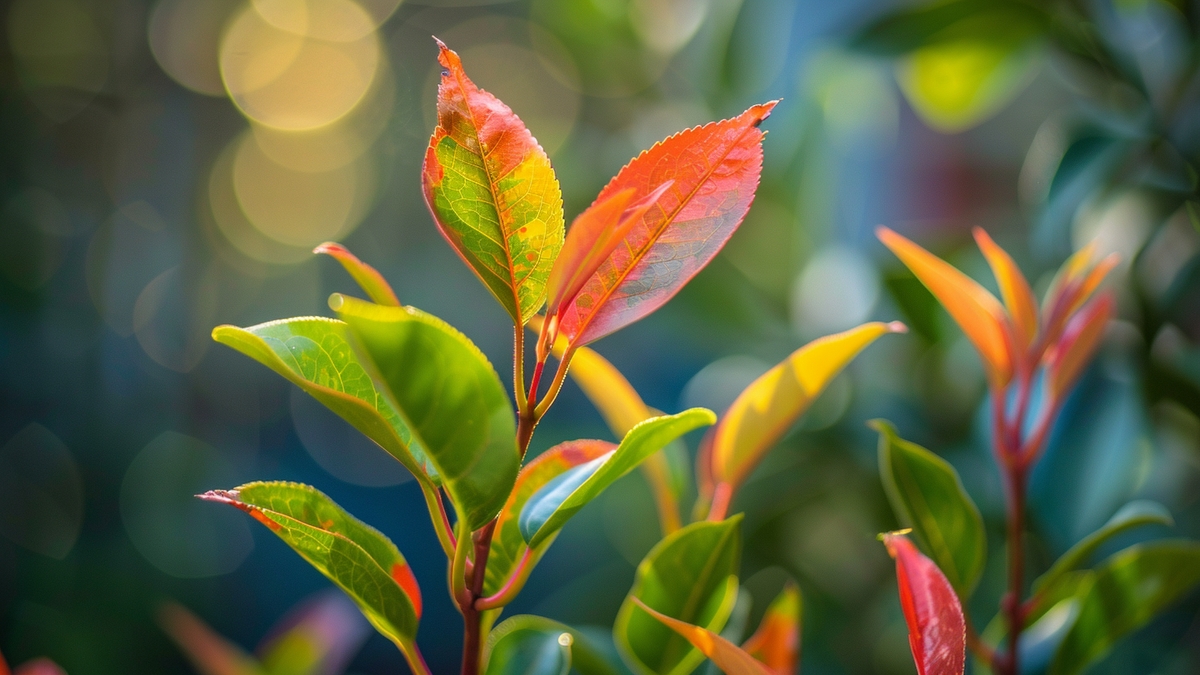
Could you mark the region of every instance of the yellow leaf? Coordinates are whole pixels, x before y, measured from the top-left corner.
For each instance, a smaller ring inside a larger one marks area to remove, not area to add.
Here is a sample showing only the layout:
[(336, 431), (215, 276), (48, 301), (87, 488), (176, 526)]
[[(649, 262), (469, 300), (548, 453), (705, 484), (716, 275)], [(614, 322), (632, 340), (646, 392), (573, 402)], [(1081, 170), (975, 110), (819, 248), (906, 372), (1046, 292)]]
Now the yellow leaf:
[(1010, 42), (998, 41), (957, 40), (941, 42), (920, 48), (899, 64), (897, 78), (903, 92), (915, 111), (930, 127), (943, 132), (958, 132), (973, 126), (995, 113), (1015, 95), (1030, 69), (1030, 52)]
[(1032, 344), (1036, 337), (1038, 329), (1038, 310), (1036, 301), (1026, 279), (1008, 253), (998, 246), (982, 228), (974, 228), (974, 234), (977, 244), (987, 260), (998, 283), (1004, 303), (1016, 334), (1021, 339), (1021, 345), (1027, 348)]
[(649, 607), (637, 597), (631, 595), (630, 599), (642, 610), (686, 639), (702, 653), (709, 658), (727, 675), (779, 675), (734, 644), (717, 634), (704, 628), (681, 621), (665, 615)]

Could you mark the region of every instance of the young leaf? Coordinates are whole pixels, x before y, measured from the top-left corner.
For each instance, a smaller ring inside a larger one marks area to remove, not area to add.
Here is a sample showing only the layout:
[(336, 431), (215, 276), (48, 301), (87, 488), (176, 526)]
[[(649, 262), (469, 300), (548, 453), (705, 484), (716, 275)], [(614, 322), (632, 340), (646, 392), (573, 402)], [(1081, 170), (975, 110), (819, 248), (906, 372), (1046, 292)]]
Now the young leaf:
[(642, 199), (670, 179), (674, 183), (638, 221), (619, 245), (560, 313), (560, 329), (572, 345), (585, 345), (640, 319), (664, 304), (714, 257), (745, 217), (758, 184), (762, 163), (762, 131), (758, 128), (777, 102), (755, 105), (738, 117), (683, 131), (653, 146), (626, 165), (597, 196), (597, 205), (628, 188), (636, 189), (634, 199)]
[(213, 631), (207, 624), (184, 607), (175, 603), (167, 603), (160, 609), (158, 616), (160, 625), (182, 650), (196, 670), (203, 675), (262, 675), (266, 673), (257, 660), (239, 647)]
[(986, 533), (980, 512), (965, 490), (957, 473), (948, 462), (922, 447), (898, 437), (895, 428), (885, 420), (874, 420), (869, 424), (880, 433), (878, 452), (881, 478), (891, 505), (899, 521), (906, 527), (910, 527), (962, 598), (969, 597), (981, 575), (986, 561)]
[[(518, 525), (518, 519), (529, 498), (547, 483), (567, 471), (609, 453), (616, 448), (615, 444), (597, 440), (577, 440), (560, 443), (538, 456), (521, 469), (513, 489), (497, 519), (487, 564), (485, 582), (485, 595), (489, 596), (499, 591), (517, 567), (528, 548)], [(531, 559), (526, 562), (526, 574), (534, 566), (553, 541), (554, 536), (547, 537), (530, 553)]]
[(777, 674), (790, 675), (795, 673), (799, 657), (802, 614), (802, 601), (799, 589), (794, 583), (789, 582), (769, 606), (755, 633), (742, 645), (742, 649)]
[(464, 72), (459, 56), (439, 41), (439, 61), (443, 69), (438, 92), (438, 122), (425, 156), (421, 180), (426, 202), (440, 231), (519, 325), (523, 325), (544, 303), (548, 275), (563, 243), (564, 231), (561, 190), (546, 154), (520, 120), (503, 102), (475, 86)]
[(435, 484), (441, 483), (438, 473), (400, 416), (373, 382), (349, 343), (349, 332), (344, 322), (322, 317), (300, 317), (264, 323), (246, 329), (223, 324), (212, 331), (214, 340), (240, 351), (270, 368), (304, 390), (378, 444), (420, 479), (426, 478)]
[(999, 301), (980, 285), (950, 265), (904, 237), (885, 227), (875, 230), (878, 237), (914, 274), (932, 293), (961, 328), (980, 354), (993, 386), (1000, 387), (1006, 385), (1013, 371), (1005, 334), (1005, 312)]
[(634, 583), (617, 616), (613, 631), (618, 650), (629, 666), (640, 675), (687, 675), (705, 658), (686, 639), (668, 628), (642, 610), (636, 600), (668, 617), (718, 633), (727, 621), (737, 597), (737, 572), (740, 556), (740, 514), (723, 521), (693, 523), (664, 538), (647, 555), (637, 568)]
[(1004, 302), (1020, 345), (1027, 350), (1038, 335), (1038, 305), (1026, 279), (1009, 254), (997, 245), (983, 229), (976, 227), (973, 232), (977, 244), (987, 260), (997, 281)]
[(1074, 675), (1105, 654), (1116, 641), (1145, 624), (1161, 611), (1200, 584), (1200, 543), (1177, 540), (1132, 546), (1114, 555), (1096, 568), (1093, 583), (1079, 592), (1080, 606), (1078, 616), (1057, 651), (1048, 672), (1052, 675)]
[(1156, 502), (1144, 500), (1137, 500), (1128, 503), (1116, 512), (1102, 527), (1078, 542), (1056, 561), (1049, 570), (1033, 582), (1032, 589), (1036, 594), (1056, 583), (1060, 577), (1085, 565), (1087, 561), (1098, 549), (1112, 538), (1129, 530), (1149, 525), (1174, 526), (1174, 521), (1168, 510)]
[(627, 671), (618, 664), (614, 664), (604, 649), (585, 633), (555, 621), (538, 616), (528, 615), (518, 615), (505, 620), (491, 631), (484, 649), (484, 659), (486, 663), (486, 674), (518, 672), (544, 672), (514, 669), (514, 666), (526, 661), (521, 658), (524, 654), (540, 651), (536, 647), (545, 647), (547, 641), (561, 646), (565, 641), (571, 669), (581, 675), (628, 675)]
[(715, 422), (715, 415), (707, 409), (694, 408), (678, 414), (658, 417), (640, 423), (628, 432), (617, 449), (559, 475), (545, 485), (529, 498), (521, 512), (519, 523), (521, 533), (530, 547), (536, 547), (562, 527), (567, 520), (614, 482), (673, 440), (692, 430)]
[(795, 671), (772, 670), (754, 657), (717, 633), (667, 616), (651, 608), (639, 599), (631, 596), (631, 600), (643, 611), (684, 638), (703, 654), (710, 659), (727, 675), (780, 675)]
[(901, 534), (892, 533), (881, 536), (889, 553), (896, 561), (896, 569), (901, 605), (908, 628), (910, 645), (919, 675), (962, 675), (965, 668), (965, 621), (961, 606), (953, 588), (933, 561), (923, 555)]
[(463, 335), (443, 321), (411, 307), (384, 307), (335, 294), (329, 302), (350, 327), (369, 373), (387, 392), (391, 403), (419, 443), (442, 479), (442, 484), (469, 529), (476, 530), (489, 521), (501, 509), (515, 481), (520, 462), (515, 443), (515, 422), (508, 396), (486, 357)]
[(391, 640), (411, 659), (422, 605), (419, 587), (406, 561), (392, 542), (377, 531), (349, 515), (322, 493), (307, 485), (283, 482), (255, 482), (228, 491), (216, 490), (200, 495), (201, 499), (229, 504), (244, 511), (265, 525), (312, 565), (350, 596), (375, 628)]
[(1089, 362), (1103, 337), (1109, 321), (1113, 315), (1115, 302), (1111, 293), (1104, 293), (1088, 304), (1068, 321), (1062, 335), (1051, 353), (1046, 356), (1049, 362), (1050, 387), (1055, 397), (1061, 397), (1066, 394)]
[(325, 242), (314, 249), (313, 253), (329, 255), (339, 262), (375, 304), (387, 306), (401, 306), (394, 291), (381, 274), (373, 267), (361, 261), (342, 245), (332, 242)]
[(879, 337), (890, 332), (902, 332), (905, 326), (897, 322), (887, 324), (875, 322), (866, 324), (842, 333), (821, 338), (802, 347), (752, 383), (741, 393), (723, 416), (714, 433), (711, 450), (711, 471), (716, 480), (736, 486), (743, 482), (762, 458), (788, 430), (830, 381), (863, 349)]

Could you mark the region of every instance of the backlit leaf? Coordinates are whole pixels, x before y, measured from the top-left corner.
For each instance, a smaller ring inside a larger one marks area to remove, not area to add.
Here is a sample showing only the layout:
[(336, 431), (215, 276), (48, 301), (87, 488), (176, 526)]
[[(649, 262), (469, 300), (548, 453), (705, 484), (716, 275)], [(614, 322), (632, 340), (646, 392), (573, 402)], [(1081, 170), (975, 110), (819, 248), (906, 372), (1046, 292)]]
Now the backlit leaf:
[(687, 675), (703, 661), (704, 655), (686, 639), (643, 611), (635, 600), (668, 617), (717, 633), (724, 627), (737, 598), (737, 572), (740, 556), (740, 514), (724, 521), (693, 523), (666, 537), (651, 550), (637, 568), (634, 583), (617, 616), (613, 632), (618, 649), (628, 665), (639, 675)]
[(265, 525), (319, 571), (331, 580), (353, 599), (373, 626), (396, 644), (411, 659), (422, 605), (419, 587), (410, 567), (393, 543), (377, 531), (349, 515), (322, 493), (307, 485), (283, 482), (255, 482), (228, 491), (216, 490), (200, 495), (202, 499), (229, 504), (243, 510)]
[(1114, 312), (1115, 300), (1110, 292), (1098, 297), (1073, 316), (1067, 323), (1062, 334), (1052, 352), (1048, 354), (1050, 387), (1054, 395), (1060, 398), (1068, 392), (1092, 358), (1103, 337), (1108, 324)]
[(438, 94), (438, 125), (433, 134), (424, 159), (422, 185), (427, 204), (441, 232), (520, 326), (524, 324), (544, 303), (549, 273), (563, 243), (564, 227), (561, 192), (547, 155), (516, 115), (496, 97), (476, 87), (466, 75), (458, 55), (439, 41), (439, 61), (443, 69)]
[(266, 675), (256, 659), (238, 646), (215, 632), (205, 622), (181, 605), (169, 602), (159, 610), (159, 622), (165, 631), (183, 651), (190, 662), (203, 675)]
[(981, 575), (986, 561), (986, 533), (980, 512), (965, 490), (957, 473), (950, 464), (925, 448), (900, 438), (891, 424), (884, 420), (873, 420), (870, 425), (880, 433), (879, 448), (879, 465), (884, 487), (898, 520), (906, 527), (910, 528), (962, 598), (969, 597)]
[(364, 291), (372, 301), (379, 305), (392, 306), (400, 306), (400, 302), (392, 288), (378, 271), (373, 267), (361, 261), (342, 245), (332, 242), (327, 242), (315, 247), (314, 253), (329, 255), (339, 262)]
[(531, 547), (535, 547), (562, 527), (566, 521), (609, 486), (673, 440), (694, 429), (712, 424), (716, 418), (711, 411), (701, 408), (694, 408), (677, 414), (653, 418), (640, 423), (630, 430), (617, 448), (609, 453), (567, 471), (550, 481), (529, 498), (521, 512), (519, 523), (522, 536)]
[(879, 227), (876, 232), (879, 239), (902, 261), (939, 301), (960, 327), (981, 355), (993, 386), (1002, 387), (1008, 382), (1012, 371), (1012, 364), (1007, 346), (1004, 325), (1005, 312), (999, 301), (975, 281), (906, 238), (885, 227)]
[(1132, 546), (1112, 556), (1096, 568), (1092, 584), (1080, 590), (1078, 596), (1080, 603), (1078, 616), (1057, 651), (1048, 672), (1052, 675), (1070, 675), (1083, 672), (1086, 667), (1109, 651), (1116, 641), (1147, 623), (1155, 616), (1200, 584), (1200, 543), (1177, 540)]
[(651, 608), (635, 596), (630, 598), (638, 608), (686, 639), (703, 654), (710, 659), (727, 675), (774, 675), (785, 671), (774, 671), (733, 643), (714, 632), (667, 616)]
[(962, 675), (965, 668), (965, 621), (961, 606), (952, 586), (933, 561), (923, 555), (901, 534), (885, 534), (882, 538), (890, 554), (896, 561), (896, 571), (901, 604), (909, 633), (909, 642), (919, 675)]
[(754, 634), (742, 645), (742, 649), (764, 664), (772, 671), (779, 674), (790, 675), (795, 673), (799, 657), (802, 614), (802, 601), (799, 588), (793, 583), (789, 582), (769, 606)]
[(715, 431), (711, 452), (712, 472), (715, 479), (735, 486), (744, 481), (762, 458), (792, 426), (833, 378), (863, 349), (885, 333), (905, 331), (903, 324), (874, 322), (837, 334), (818, 339), (793, 352), (788, 358), (751, 383), (737, 398), (723, 416)]
[(1026, 349), (1031, 346), (1038, 333), (1038, 305), (1026, 279), (1009, 254), (997, 245), (983, 229), (976, 227), (973, 231), (976, 242), (989, 264), (997, 281), (1004, 302), (1021, 346)]
[(484, 355), (465, 336), (441, 320), (412, 307), (385, 307), (335, 294), (330, 304), (350, 326), (370, 375), (387, 390), (388, 398), (442, 477), (442, 485), (470, 530), (479, 529), (500, 511), (514, 483), (520, 462), (516, 449), (514, 412), (502, 383)]
[(668, 180), (674, 182), (640, 220), (567, 306), (560, 311), (560, 329), (572, 345), (585, 345), (642, 318), (664, 304), (714, 257), (746, 216), (761, 174), (763, 132), (758, 128), (776, 102), (754, 106), (738, 117), (683, 131), (653, 146), (626, 165), (599, 194), (595, 203), (601, 203), (623, 190), (635, 188), (634, 200), (644, 198)]

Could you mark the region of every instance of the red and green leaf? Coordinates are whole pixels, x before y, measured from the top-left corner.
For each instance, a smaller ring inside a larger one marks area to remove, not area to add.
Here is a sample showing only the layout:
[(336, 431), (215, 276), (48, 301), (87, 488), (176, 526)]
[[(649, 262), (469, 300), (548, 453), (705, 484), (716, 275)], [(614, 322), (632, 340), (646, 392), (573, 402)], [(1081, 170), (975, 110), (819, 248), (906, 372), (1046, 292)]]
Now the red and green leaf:
[(881, 536), (889, 553), (895, 560), (901, 606), (909, 632), (909, 642), (919, 675), (962, 675), (965, 668), (965, 621), (962, 609), (954, 589), (934, 562), (920, 553), (903, 534), (892, 533)]
[(547, 155), (517, 116), (496, 97), (478, 88), (466, 75), (458, 55), (439, 41), (439, 61), (443, 69), (438, 94), (438, 122), (425, 155), (422, 182), (425, 198), (439, 230), (520, 326), (524, 324), (544, 303), (549, 273), (563, 243), (564, 231), (561, 191)]
[(768, 608), (756, 631), (742, 646), (743, 650), (766, 665), (770, 670), (779, 675), (790, 675), (795, 674), (800, 652), (801, 598), (799, 589), (794, 583), (788, 583)]
[(639, 155), (620, 171), (595, 199), (597, 205), (632, 187), (635, 201), (650, 195), (668, 180), (674, 183), (639, 219), (573, 299), (560, 310), (559, 328), (573, 345), (588, 344), (645, 316), (664, 304), (715, 256), (746, 216), (761, 175), (763, 131), (758, 128), (777, 102), (755, 105), (737, 117), (680, 132)]

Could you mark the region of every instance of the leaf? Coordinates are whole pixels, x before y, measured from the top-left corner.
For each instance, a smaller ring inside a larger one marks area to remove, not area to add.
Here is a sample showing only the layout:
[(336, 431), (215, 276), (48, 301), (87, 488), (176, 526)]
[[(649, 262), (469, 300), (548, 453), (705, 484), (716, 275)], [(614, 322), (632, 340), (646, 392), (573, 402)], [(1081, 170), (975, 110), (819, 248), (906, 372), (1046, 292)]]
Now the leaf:
[(683, 131), (653, 146), (626, 165), (597, 196), (595, 203), (602, 203), (617, 193), (633, 187), (635, 200), (643, 198), (670, 179), (675, 182), (646, 213), (568, 305), (560, 311), (560, 329), (573, 346), (586, 345), (645, 316), (664, 304), (712, 259), (744, 219), (753, 198), (761, 174), (763, 133), (758, 127), (777, 102), (755, 105), (738, 117)]
[(1156, 525), (1174, 526), (1174, 521), (1167, 509), (1160, 504), (1146, 500), (1137, 500), (1128, 503), (1120, 509), (1100, 528), (1077, 543), (1055, 562), (1049, 570), (1033, 582), (1032, 589), (1035, 595), (1039, 595), (1056, 584), (1060, 578), (1072, 571), (1083, 567), (1091, 556), (1102, 546), (1116, 536), (1133, 529), (1149, 525)]
[(400, 302), (392, 288), (378, 271), (373, 267), (361, 261), (342, 245), (332, 242), (325, 242), (315, 248), (313, 252), (317, 254), (326, 254), (338, 261), (366, 293), (371, 300), (377, 304), (387, 306), (400, 306)]
[(986, 562), (986, 533), (980, 512), (965, 490), (958, 474), (948, 462), (922, 447), (898, 437), (894, 426), (885, 420), (874, 420), (869, 424), (880, 433), (879, 452), (880, 474), (891, 505), (899, 520), (904, 526), (913, 528), (914, 533), (962, 598), (968, 598), (979, 580)]
[(952, 586), (933, 561), (923, 555), (900, 533), (881, 535), (889, 553), (896, 561), (896, 569), (901, 605), (909, 632), (909, 641), (919, 675), (961, 675), (965, 668), (965, 622), (961, 606)]
[[(616, 448), (615, 444), (597, 440), (577, 440), (560, 443), (538, 456), (521, 469), (512, 491), (498, 517), (490, 549), (485, 576), (485, 595), (489, 596), (499, 591), (515, 569), (528, 548), (518, 524), (519, 516), (528, 499), (548, 482), (567, 471), (604, 455)], [(533, 568), (555, 537), (551, 536), (543, 540), (534, 550), (531, 558), (527, 563), (527, 570)]]
[[(568, 675), (571, 669), (573, 635), (569, 632), (556, 630), (541, 623), (513, 621), (522, 617), (513, 617), (499, 626), (488, 638), (485, 675)], [(536, 619), (541, 617), (527, 617)]]
[(269, 631), (268, 637), (256, 650), (261, 656), (262, 665), (270, 675), (340, 675), (370, 635), (371, 628), (353, 602), (340, 592), (330, 589), (291, 611)]
[(628, 432), (616, 450), (572, 469), (556, 477), (531, 496), (522, 510), (519, 520), (520, 530), (528, 545), (535, 548), (564, 525), (567, 520), (609, 486), (673, 440), (694, 429), (712, 424), (717, 419), (711, 411), (701, 408), (695, 408), (673, 415), (666, 415), (641, 422)]
[(384, 307), (335, 294), (329, 303), (349, 325), (371, 377), (387, 391), (389, 400), (436, 468), (445, 489), (463, 521), (472, 531), (481, 527), (500, 511), (515, 481), (520, 461), (516, 448), (514, 414), (508, 396), (492, 366), (474, 344), (454, 328), (439, 319), (411, 307)]
[(879, 227), (876, 231), (878, 238), (902, 261), (939, 301), (963, 331), (980, 354), (993, 386), (1002, 387), (1008, 382), (1012, 371), (1012, 365), (1006, 342), (1004, 329), (1005, 313), (999, 302), (979, 284), (948, 264), (906, 238), (885, 227)]
[(203, 675), (266, 675), (258, 661), (235, 644), (216, 633), (205, 622), (181, 605), (174, 603), (167, 603), (160, 608), (158, 615), (160, 625), (181, 649), (195, 668)]
[(802, 598), (798, 587), (793, 582), (789, 582), (769, 606), (754, 634), (742, 645), (742, 649), (776, 673), (791, 675), (796, 673), (800, 648), (800, 633), (802, 617)]
[[(548, 652), (546, 641), (563, 648), (568, 658), (568, 666), (582, 675), (624, 675), (626, 671), (618, 665), (612, 663), (602, 647), (594, 642), (590, 635), (555, 621), (534, 615), (517, 615), (506, 620), (491, 631), (484, 649), (485, 675), (519, 672), (557, 672), (546, 670), (521, 670), (515, 667), (523, 662), (522, 657), (532, 652), (536, 655), (542, 647)], [(565, 635), (569, 639), (564, 647), (559, 641)], [(546, 658), (544, 662), (554, 663), (553, 659)]]
[(1049, 377), (1051, 390), (1057, 399), (1068, 393), (1078, 377), (1091, 360), (1104, 335), (1108, 324), (1114, 312), (1115, 301), (1111, 293), (1105, 293), (1093, 300), (1068, 321), (1061, 337), (1051, 353), (1047, 355), (1049, 362)]
[(300, 317), (264, 323), (244, 329), (224, 324), (212, 330), (214, 340), (240, 351), (270, 368), (301, 388), (336, 413), (398, 460), (416, 476), (440, 484), (440, 478), (437, 471), (385, 395), (378, 390), (349, 343), (349, 332), (344, 322), (322, 317)]
[(631, 597), (632, 601), (643, 611), (684, 638), (703, 654), (710, 659), (727, 675), (772, 675), (785, 671), (773, 671), (751, 655), (720, 635), (709, 630), (672, 618), (654, 610), (636, 597)]
[(638, 566), (633, 585), (618, 614), (612, 631), (618, 650), (629, 666), (640, 675), (686, 675), (703, 661), (704, 655), (683, 638), (640, 609), (635, 599), (663, 615), (718, 633), (727, 621), (737, 597), (737, 572), (740, 556), (740, 514), (723, 521), (693, 523), (666, 537), (653, 548)]
[(229, 504), (244, 511), (266, 526), (312, 565), (351, 597), (376, 629), (395, 643), (408, 658), (412, 656), (422, 604), (419, 588), (410, 567), (393, 543), (377, 531), (349, 515), (322, 493), (307, 485), (283, 482), (255, 482), (228, 491), (216, 490), (200, 495), (201, 499)]
[(979, 28), (988, 29), (994, 34), (999, 31), (1011, 34), (1037, 30), (1045, 21), (1043, 14), (1033, 7), (1002, 0), (948, 0), (888, 13), (870, 23), (850, 40), (852, 48), (874, 54), (892, 56), (901, 55), (948, 38), (960, 39), (973, 33), (977, 37), (987, 37)]
[(1200, 543), (1180, 540), (1175, 540), (1132, 546), (1114, 555), (1096, 568), (1093, 583), (1079, 592), (1080, 605), (1078, 617), (1059, 647), (1048, 671), (1052, 675), (1068, 675), (1081, 672), (1091, 663), (1105, 654), (1115, 642), (1143, 625), (1200, 583)]
[(884, 334), (906, 330), (902, 324), (872, 322), (844, 332), (818, 339), (793, 352), (789, 357), (753, 382), (740, 394), (723, 416), (715, 431), (711, 452), (713, 478), (735, 486), (743, 482), (766, 453), (771, 449), (830, 382), (860, 351)]
[(438, 122), (425, 155), (421, 181), (426, 202), (442, 234), (520, 326), (540, 308), (545, 299), (548, 275), (563, 243), (564, 231), (561, 191), (548, 157), (518, 117), (497, 98), (478, 88), (467, 78), (458, 55), (439, 41), (439, 61), (443, 69), (438, 94)]
[(977, 244), (987, 260), (998, 283), (1002, 297), (1014, 329), (1015, 336), (1019, 337), (1022, 348), (1028, 349), (1036, 338), (1038, 331), (1038, 309), (1037, 302), (1026, 279), (1009, 254), (997, 245), (983, 229), (976, 227), (973, 231)]

